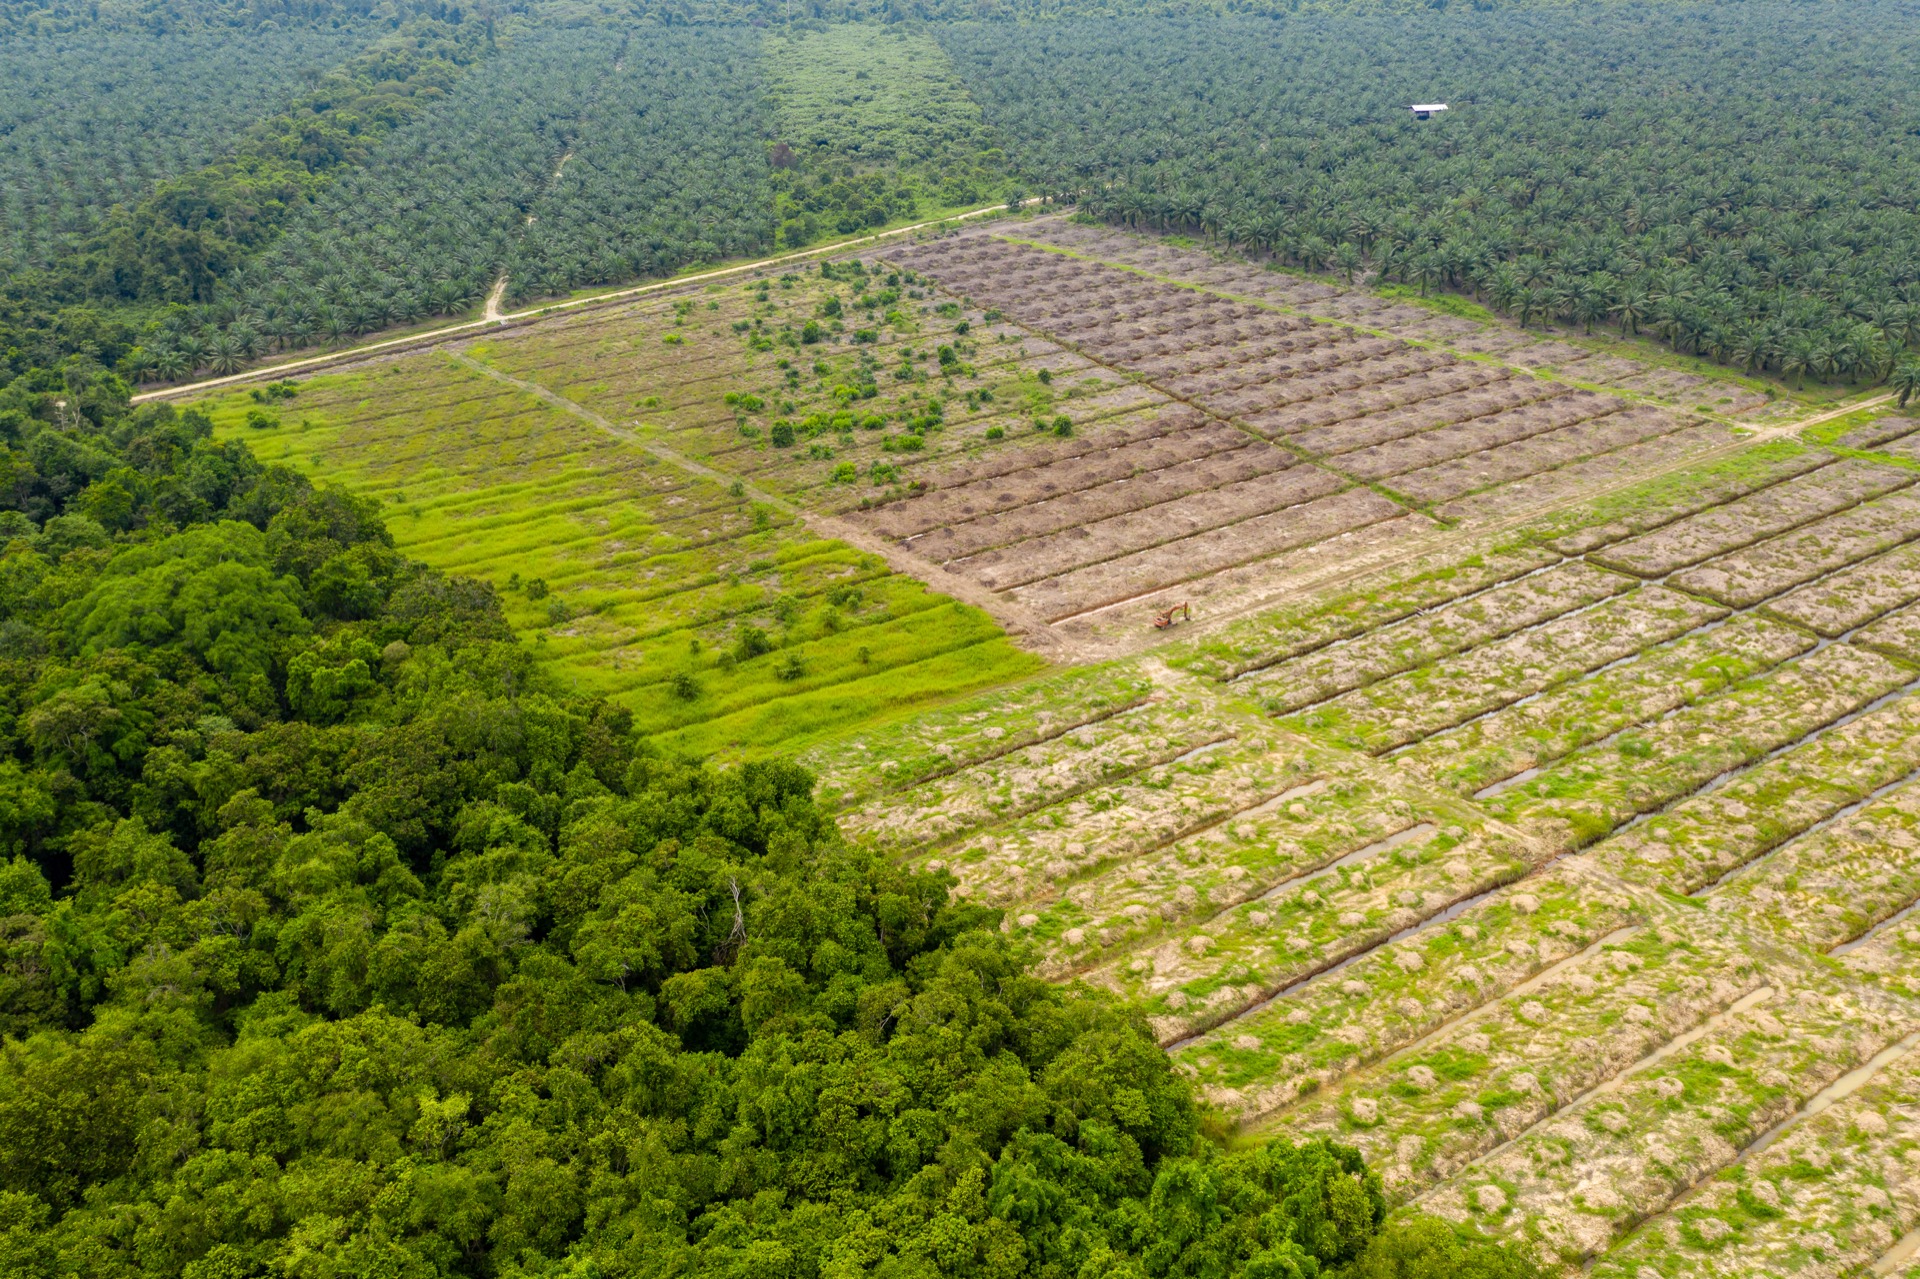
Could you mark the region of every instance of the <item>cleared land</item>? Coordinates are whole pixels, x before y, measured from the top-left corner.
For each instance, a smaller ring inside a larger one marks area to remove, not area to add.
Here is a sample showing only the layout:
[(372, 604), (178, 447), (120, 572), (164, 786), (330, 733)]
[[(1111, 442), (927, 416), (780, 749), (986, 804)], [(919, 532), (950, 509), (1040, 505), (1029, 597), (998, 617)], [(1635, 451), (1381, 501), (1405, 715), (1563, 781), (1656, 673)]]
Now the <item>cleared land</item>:
[[(1062, 468), (1043, 455), (988, 477), (933, 467), (927, 491), (872, 519), (875, 527), (1021, 603), (1077, 639), (1124, 645), (1144, 619), (1175, 602), (1205, 601), (1212, 612), (1242, 610), (1299, 587), (1356, 558), (1399, 555), (1447, 528), (1488, 524), (1729, 446), (1726, 429), (1641, 393), (1629, 399), (1543, 378), (1518, 361), (1543, 355), (1474, 351), (1481, 325), (1314, 282), (1109, 230), (1049, 218), (1009, 234), (980, 230), (883, 253), (957, 298), (1033, 330), (1094, 369), (1180, 411), (1162, 414), (1170, 440), (1114, 442), (1102, 467)], [(1568, 346), (1563, 363), (1587, 354)]]
[[(1603, 368), (1576, 379), (1537, 374), (1589, 353), (1176, 246), (1053, 220), (943, 238), (865, 265), (648, 302), (307, 382), (273, 429), (249, 430), (240, 396), (216, 410), (266, 454), (380, 496), (410, 553), (493, 580), (557, 670), (620, 699), (676, 746), (749, 752), (798, 747), (849, 833), (953, 876), (1032, 946), (1039, 972), (1128, 994), (1211, 1103), (1237, 1123), (1330, 1134), (1362, 1147), (1399, 1205), (1416, 1203), (1608, 1276), (1847, 1274), (1902, 1263), (1898, 1241), (1919, 1227), (1920, 1045), (1920, 697), (1920, 504), (1901, 426), (1852, 428), (1854, 444), (1739, 435), (1636, 387), (1646, 370)], [(993, 620), (1039, 650), (1087, 659), (1043, 671)], [(1152, 613), (1185, 598), (1196, 619), (1157, 631)], [(976, 593), (984, 610), (943, 600), (922, 581)]]

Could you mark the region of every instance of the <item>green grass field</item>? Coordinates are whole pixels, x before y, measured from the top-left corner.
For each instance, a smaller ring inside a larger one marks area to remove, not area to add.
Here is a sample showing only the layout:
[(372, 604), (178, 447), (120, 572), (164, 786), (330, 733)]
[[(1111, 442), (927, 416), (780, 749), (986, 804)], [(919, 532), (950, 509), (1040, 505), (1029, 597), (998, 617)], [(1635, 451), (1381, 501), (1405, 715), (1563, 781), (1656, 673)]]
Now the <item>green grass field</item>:
[(784, 750), (896, 713), (1027, 675), (1042, 663), (1013, 645), (986, 614), (939, 596), (870, 555), (812, 534), (803, 522), (733, 493), (730, 486), (685, 472), (530, 395), (434, 352), (376, 368), (313, 378), (265, 429), (247, 425), (251, 396), (240, 392), (206, 404), (223, 434), (245, 438), (261, 457), (381, 500), (400, 549), (442, 571), (484, 578), (499, 588), (511, 622), (563, 681), (623, 704), (664, 747), (691, 754), (742, 757)]

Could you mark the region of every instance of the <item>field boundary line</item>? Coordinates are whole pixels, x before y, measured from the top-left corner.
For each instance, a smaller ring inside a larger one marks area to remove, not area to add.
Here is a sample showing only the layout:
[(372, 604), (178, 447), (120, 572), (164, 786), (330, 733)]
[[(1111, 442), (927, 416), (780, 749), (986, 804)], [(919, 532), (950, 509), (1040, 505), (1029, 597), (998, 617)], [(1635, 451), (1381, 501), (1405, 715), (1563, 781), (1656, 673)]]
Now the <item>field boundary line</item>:
[[(1491, 1016), (1502, 1006), (1530, 995), (1565, 970), (1602, 952), (1607, 946), (1624, 941), (1648, 925), (1636, 921), (1613, 929), (1578, 951), (1546, 965), (1510, 987), (1450, 1017), (1409, 1042), (1373, 1056), (1356, 1056), (1351, 1063), (1329, 1069), (1321, 1087), (1364, 1071), (1378, 1071), (1414, 1055)], [(1305, 1099), (1297, 1096), (1287, 1101), (1261, 1110), (1237, 1122), (1241, 1132), (1257, 1132), (1273, 1126), (1281, 1113)]]
[(980, 767), (1024, 749), (1054, 741), (1078, 729), (1104, 722), (1162, 700), (1162, 696), (1148, 694), (1114, 708), (1065, 724), (1054, 731), (999, 747), (975, 759), (939, 767), (913, 778), (880, 787), (873, 800), (835, 808), (836, 815), (857, 812), (871, 803), (890, 795), (897, 795), (972, 768)]
[[(1800, 1105), (1736, 1152), (1733, 1158), (1713, 1168), (1670, 1198), (1665, 1206), (1644, 1215), (1615, 1231), (1612, 1242), (1602, 1251), (1590, 1254), (1589, 1262), (1609, 1254), (1651, 1222), (1673, 1214), (1702, 1195), (1729, 1170), (1743, 1167), (1749, 1160), (1761, 1154), (1794, 1129), (1869, 1086), (1886, 1069), (1920, 1048), (1920, 1029), (1911, 1029), (1813, 1093)], [(1847, 1273), (1860, 1273), (1855, 1267)]]
[(723, 484), (739, 484), (748, 500), (762, 504), (796, 519), (821, 536), (845, 542), (859, 550), (876, 555), (896, 571), (915, 578), (938, 593), (981, 609), (1009, 633), (1023, 636), (1059, 657), (1076, 655), (1067, 640), (1017, 602), (1003, 598), (839, 517), (806, 510), (783, 498), (688, 457), (663, 444), (645, 438), (541, 384), (513, 376), (459, 350), (445, 352), (448, 359), (486, 376), (513, 386), (682, 471)]
[(262, 380), (273, 380), (291, 372), (310, 372), (390, 354), (430, 348), (485, 332), (520, 327), (569, 312), (581, 312), (639, 297), (792, 262), (815, 258), (953, 223), (971, 220), (1006, 210), (1008, 206), (1000, 203), (855, 239), (740, 263), (704, 272), (501, 314), (490, 294), (486, 309), (495, 313), (429, 330), (175, 386), (134, 394), (129, 401), (136, 404), (186, 398)]

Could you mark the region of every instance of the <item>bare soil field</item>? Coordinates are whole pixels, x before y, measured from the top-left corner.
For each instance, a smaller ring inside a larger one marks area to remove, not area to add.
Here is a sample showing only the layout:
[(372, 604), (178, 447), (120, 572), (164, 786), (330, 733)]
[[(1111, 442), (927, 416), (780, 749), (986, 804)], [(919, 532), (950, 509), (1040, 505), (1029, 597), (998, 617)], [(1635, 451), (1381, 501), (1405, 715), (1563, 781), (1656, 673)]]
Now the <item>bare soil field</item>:
[[(935, 551), (948, 566), (1040, 612), (1084, 649), (1137, 649), (1145, 622), (1169, 605), (1202, 600), (1211, 615), (1240, 611), (1318, 582), (1344, 567), (1392, 556), (1451, 525), (1479, 526), (1491, 512), (1552, 508), (1730, 446), (1732, 434), (1641, 392), (1612, 396), (1536, 376), (1532, 370), (1586, 360), (1595, 353), (1564, 342), (1528, 341), (1489, 359), (1486, 326), (1142, 237), (1045, 218), (1000, 233), (987, 227), (882, 251), (885, 262), (930, 282), (960, 305), (1037, 333), (1112, 378), (1165, 397), (1208, 428), (1279, 445), (1296, 463), (1282, 484), (1268, 476), (1193, 487), (1138, 485), (1161, 500), (1128, 506), (1129, 519), (1103, 525), (1115, 495), (1071, 524), (1060, 523), (1073, 508), (1041, 488), (1028, 501), (1050, 505), (1028, 517), (1012, 484), (997, 487), (993, 529), (961, 530), (953, 516), (979, 513), (943, 490), (966, 483), (964, 464), (926, 474), (926, 488), (866, 518), (877, 529)], [(1305, 501), (1315, 471), (1372, 489), (1372, 496), (1329, 492)], [(1583, 371), (1585, 382), (1646, 373), (1640, 365), (1612, 357)]]

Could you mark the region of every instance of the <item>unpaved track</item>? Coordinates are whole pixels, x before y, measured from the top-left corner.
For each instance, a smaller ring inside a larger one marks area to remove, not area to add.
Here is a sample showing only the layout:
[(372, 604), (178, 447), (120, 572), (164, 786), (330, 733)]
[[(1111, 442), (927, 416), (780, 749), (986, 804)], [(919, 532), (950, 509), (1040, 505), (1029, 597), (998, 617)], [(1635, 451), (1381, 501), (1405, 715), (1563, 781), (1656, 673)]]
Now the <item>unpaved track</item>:
[(950, 223), (966, 221), (1006, 210), (1002, 203), (845, 242), (830, 244), (583, 298), (546, 304), (511, 313), (462, 322), (422, 332), (256, 368), (241, 372), (136, 394), (130, 400), (137, 403), (182, 399), (259, 381), (271, 381), (291, 373), (310, 371), (402, 351), (428, 349), (446, 342), (465, 340), (477, 330), (504, 324), (526, 323), (567, 311), (585, 309), (659, 292), (664, 292), (787, 263), (833, 255)]

